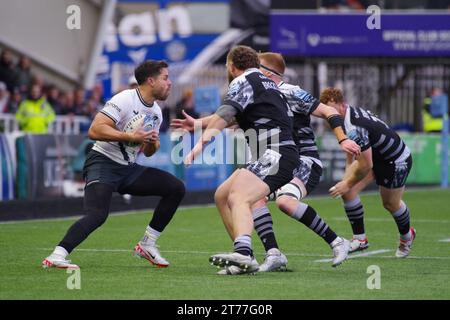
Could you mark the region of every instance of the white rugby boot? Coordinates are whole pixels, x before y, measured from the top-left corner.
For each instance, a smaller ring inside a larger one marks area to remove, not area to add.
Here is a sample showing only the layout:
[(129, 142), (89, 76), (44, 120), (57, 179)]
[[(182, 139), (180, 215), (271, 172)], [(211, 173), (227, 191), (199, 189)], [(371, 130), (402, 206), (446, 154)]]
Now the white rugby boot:
[[(242, 269), (237, 266), (233, 265), (231, 265), (231, 266), (223, 268), (216, 273), (219, 275), (235, 275), (248, 274), (250, 273), (245, 271), (247, 270)], [(252, 259), (252, 264), (258, 264), (258, 263), (254, 257)], [(253, 273), (252, 271), (251, 273)]]
[(331, 243), (331, 247), (333, 251), (333, 254), (332, 267), (335, 267), (339, 265), (344, 261), (347, 259), (350, 248), (350, 241), (340, 237), (338, 237)]
[(53, 253), (51, 255), (46, 258), (42, 261), (42, 267), (45, 269), (50, 268), (71, 269), (79, 269), (79, 266), (75, 264), (72, 264), (70, 260), (65, 259), (63, 256)]
[(267, 251), (264, 262), (259, 266), (258, 272), (264, 272), (281, 271), (285, 271), (287, 266), (287, 262), (288, 262), (287, 258), (283, 253), (282, 254), (278, 248), (272, 248)]
[(166, 259), (162, 257), (157, 247), (156, 246), (152, 246), (144, 245), (140, 240), (136, 245), (134, 249), (134, 256), (136, 256), (148, 260), (151, 264), (156, 266), (160, 268), (164, 268), (169, 266), (169, 262)]
[(396, 257), (399, 258), (406, 258), (410, 253), (414, 239), (415, 239), (417, 233), (415, 229), (411, 227), (410, 230), (411, 237), (410, 240), (402, 240), (400, 237), (399, 246), (395, 254)]
[(350, 243), (350, 248), (349, 253), (353, 253), (358, 251), (362, 251), (368, 249), (369, 247), (369, 245), (367, 237), (363, 240), (355, 239), (357, 238), (353, 237)]
[(243, 255), (234, 251), (233, 253), (229, 253), (217, 254), (210, 257), (209, 260), (212, 265), (218, 266), (222, 268), (225, 268), (233, 266), (239, 267), (241, 269), (246, 273), (252, 273), (257, 271), (259, 266), (255, 258), (250, 256)]

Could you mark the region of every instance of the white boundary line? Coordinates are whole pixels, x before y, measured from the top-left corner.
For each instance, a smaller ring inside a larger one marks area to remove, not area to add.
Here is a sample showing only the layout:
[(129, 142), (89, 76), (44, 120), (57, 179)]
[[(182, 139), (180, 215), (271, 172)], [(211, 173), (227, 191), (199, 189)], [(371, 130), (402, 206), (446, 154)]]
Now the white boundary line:
[(450, 243), (450, 238), (446, 238), (448, 239), (442, 239), (437, 242)]
[[(363, 257), (368, 258), (399, 259), (394, 256), (372, 256), (376, 254), (390, 252), (394, 250), (390, 249), (380, 249), (372, 251), (358, 254), (349, 255), (349, 259)], [(132, 253), (134, 249), (108, 249), (84, 248), (78, 249), (78, 248), (74, 250), (77, 252), (89, 252), (112, 253)], [(189, 254), (208, 255), (212, 255), (218, 252), (202, 251), (194, 251), (172, 250), (162, 250), (160, 251), (165, 253), (182, 254)], [(436, 257), (426, 256), (409, 256), (405, 259), (433, 260), (450, 260), (450, 256), (448, 257), (434, 256)], [(284, 252), (287, 256), (308, 257), (329, 257), (331, 254), (317, 254), (295, 253)], [(36, 248), (35, 250), (47, 251), (51, 251), (55, 248)], [(331, 262), (333, 259), (320, 259), (313, 262)], [(258, 255), (264, 253), (260, 252), (256, 252)]]
[[(370, 251), (358, 254), (349, 255), (348, 258), (349, 259), (361, 257), (368, 257), (368, 256), (389, 252), (394, 250), (388, 249), (382, 249), (378, 250)], [(332, 262), (333, 259), (321, 259), (320, 260), (316, 260), (313, 262)]]

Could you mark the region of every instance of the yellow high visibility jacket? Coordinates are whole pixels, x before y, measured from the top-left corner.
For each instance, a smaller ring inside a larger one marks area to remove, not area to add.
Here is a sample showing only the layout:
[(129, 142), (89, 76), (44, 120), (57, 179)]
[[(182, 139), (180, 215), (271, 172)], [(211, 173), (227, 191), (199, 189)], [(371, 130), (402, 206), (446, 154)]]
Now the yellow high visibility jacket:
[(424, 107), (422, 110), (423, 132), (437, 132), (442, 131), (443, 125), (443, 118), (441, 117), (436, 117), (438, 118), (432, 117), (432, 116), (426, 109), (425, 107), (431, 104), (431, 98), (428, 97), (424, 99)]
[(20, 105), (16, 114), (16, 118), (19, 124), (20, 129), (25, 132), (30, 133), (35, 133), (40, 134), (47, 133), (49, 124), (55, 120), (55, 113), (53, 109), (49, 103), (44, 99), (46, 98), (42, 98), (35, 101), (26, 99), (27, 100), (22, 101)]

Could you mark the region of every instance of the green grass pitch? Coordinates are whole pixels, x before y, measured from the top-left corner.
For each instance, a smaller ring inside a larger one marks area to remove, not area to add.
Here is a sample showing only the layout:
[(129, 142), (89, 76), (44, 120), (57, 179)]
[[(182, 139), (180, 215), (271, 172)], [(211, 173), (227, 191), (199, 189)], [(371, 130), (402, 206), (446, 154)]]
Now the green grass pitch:
[[(450, 299), (450, 190), (426, 189), (406, 191), (405, 199), (411, 211), (412, 225), (419, 231), (411, 256), (403, 260), (394, 258), (398, 237), (396, 226), (392, 218), (382, 207), (378, 194), (362, 195), (366, 213), (366, 230), (371, 246), (367, 251), (371, 255), (349, 259), (337, 268), (332, 268), (330, 262), (317, 261), (331, 257), (331, 251), (324, 241), (304, 226), (281, 213), (271, 205), (279, 245), (289, 259), (289, 271), (254, 275), (216, 276), (217, 269), (208, 263), (209, 256), (214, 253), (230, 251), (232, 247), (215, 207), (204, 207), (180, 209), (159, 240), (160, 251), (172, 264), (166, 269), (153, 268), (147, 261), (132, 256), (133, 247), (140, 238), (151, 217), (151, 212), (109, 216), (108, 221), (71, 254), (70, 259), (81, 266), (80, 280), (81, 289), (68, 290), (67, 285), (69, 274), (59, 269), (43, 270), (40, 265), (42, 260), (60, 240), (74, 220), (34, 221), (0, 224), (0, 299), (215, 299)], [(351, 230), (340, 201), (326, 198), (311, 198), (305, 202), (312, 205), (337, 233), (345, 237), (351, 237)], [(380, 268), (381, 289), (367, 289), (368, 269), (373, 264)], [(257, 259), (261, 263), (265, 255), (260, 241), (254, 233), (253, 242)]]

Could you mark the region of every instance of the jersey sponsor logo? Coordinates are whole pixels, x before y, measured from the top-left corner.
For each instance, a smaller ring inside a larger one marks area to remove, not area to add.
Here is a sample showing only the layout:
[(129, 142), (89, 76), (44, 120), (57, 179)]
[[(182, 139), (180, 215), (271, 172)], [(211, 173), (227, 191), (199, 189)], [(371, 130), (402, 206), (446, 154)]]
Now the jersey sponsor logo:
[(347, 135), (349, 139), (353, 140), (356, 143), (361, 147), (365, 146), (364, 145), (364, 142), (358, 133), (356, 129), (349, 131)]
[(303, 90), (296, 90), (293, 92), (293, 96), (298, 100), (306, 102), (310, 102), (314, 100), (313, 96), (311, 95), (307, 92)]
[(113, 108), (114, 109), (115, 109), (119, 112), (121, 112), (121, 109), (115, 104), (109, 101), (106, 103), (107, 108), (108, 106)]

